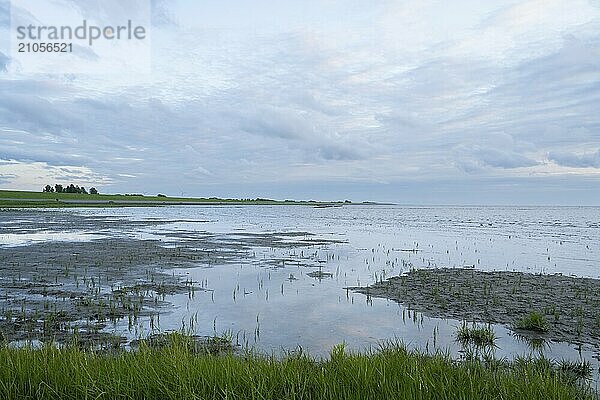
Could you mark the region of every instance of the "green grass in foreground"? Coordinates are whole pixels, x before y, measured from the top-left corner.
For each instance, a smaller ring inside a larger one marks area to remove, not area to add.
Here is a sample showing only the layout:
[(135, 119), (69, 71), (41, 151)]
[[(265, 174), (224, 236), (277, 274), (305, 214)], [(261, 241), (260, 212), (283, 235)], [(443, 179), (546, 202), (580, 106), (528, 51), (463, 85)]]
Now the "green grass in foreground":
[(552, 368), (547, 361), (522, 360), (511, 365), (500, 363), (491, 367), (475, 362), (460, 364), (445, 356), (427, 356), (407, 351), (403, 346), (391, 345), (371, 354), (347, 354), (342, 346), (336, 346), (332, 351), (330, 361), (317, 361), (305, 355), (291, 355), (282, 360), (254, 355), (196, 355), (181, 340), (173, 340), (170, 345), (159, 349), (144, 347), (134, 352), (126, 352), (115, 355), (102, 355), (71, 348), (59, 349), (49, 346), (37, 350), (0, 348), (0, 399), (264, 399), (481, 399), (570, 399), (585, 400), (594, 398), (591, 393)]

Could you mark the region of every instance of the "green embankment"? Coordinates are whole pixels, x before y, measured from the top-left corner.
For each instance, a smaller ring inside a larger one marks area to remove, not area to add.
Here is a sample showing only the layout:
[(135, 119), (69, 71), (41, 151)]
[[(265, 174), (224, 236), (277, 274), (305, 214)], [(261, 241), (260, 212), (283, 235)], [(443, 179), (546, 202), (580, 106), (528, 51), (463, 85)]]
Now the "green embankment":
[(252, 355), (198, 355), (177, 342), (160, 349), (144, 348), (140, 350), (109, 355), (88, 352), (72, 348), (57, 349), (51, 346), (36, 350), (0, 347), (0, 398), (7, 400), (18, 399), (280, 399), (439, 399), (484, 400), (489, 399), (590, 400), (595, 398), (591, 390), (579, 386), (576, 381), (560, 374), (545, 361), (523, 361), (510, 364), (499, 362), (493, 366), (485, 366), (480, 362), (458, 363), (445, 356), (427, 356), (407, 351), (403, 346), (391, 346), (372, 354), (347, 354), (341, 345), (334, 348), (328, 361), (318, 361), (304, 355), (291, 355), (281, 361), (275, 358)]
[(223, 199), (214, 197), (206, 198), (172, 197), (146, 196), (111, 194), (100, 194), (96, 195), (69, 193), (55, 193), (0, 190), (0, 208), (25, 208), (60, 207), (114, 207), (137, 206), (159, 206), (173, 204), (196, 204), (200, 205), (221, 204), (286, 205), (311, 205), (342, 204), (334, 202), (329, 203), (298, 201), (281, 201), (265, 199)]

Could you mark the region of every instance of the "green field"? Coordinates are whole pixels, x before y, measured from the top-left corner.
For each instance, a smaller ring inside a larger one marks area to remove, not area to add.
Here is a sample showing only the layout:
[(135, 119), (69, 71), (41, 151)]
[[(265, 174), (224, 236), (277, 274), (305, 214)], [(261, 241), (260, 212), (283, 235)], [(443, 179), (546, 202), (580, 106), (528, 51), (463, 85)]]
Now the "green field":
[(388, 346), (377, 352), (365, 354), (347, 354), (342, 345), (334, 347), (328, 360), (317, 360), (302, 354), (289, 355), (283, 359), (247, 354), (227, 354), (223, 355), (199, 354), (193, 351), (181, 341), (176, 340), (166, 347), (154, 349), (145, 347), (139, 350), (114, 354), (102, 354), (71, 348), (58, 349), (52, 346), (37, 349), (0, 347), (0, 398), (7, 400), (18, 399), (275, 399), (439, 399), (484, 400), (489, 399), (590, 400), (596, 398), (591, 389), (580, 385), (575, 378), (555, 368), (546, 360), (521, 360), (510, 364), (499, 361), (487, 365), (481, 361), (457, 362), (444, 355), (429, 356), (408, 351), (401, 345)]
[(289, 200), (283, 201), (264, 199), (225, 199), (213, 197), (207, 198), (168, 197), (114, 194), (98, 194), (54, 193), (23, 191), (16, 191), (0, 190), (0, 208), (22, 208), (71, 207), (116, 207), (139, 206), (159, 206), (180, 204), (201, 205), (243, 204), (252, 205), (341, 205), (343, 202), (293, 201)]

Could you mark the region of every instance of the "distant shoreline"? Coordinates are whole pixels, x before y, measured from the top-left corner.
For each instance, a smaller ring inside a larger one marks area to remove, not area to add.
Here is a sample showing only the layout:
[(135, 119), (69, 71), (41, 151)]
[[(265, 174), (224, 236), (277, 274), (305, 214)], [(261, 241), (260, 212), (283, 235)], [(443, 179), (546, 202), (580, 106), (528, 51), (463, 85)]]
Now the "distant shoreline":
[(210, 205), (214, 206), (231, 205), (294, 205), (311, 206), (319, 208), (340, 207), (346, 205), (392, 205), (383, 203), (367, 202), (354, 203), (349, 201), (318, 201), (276, 200), (259, 198), (255, 199), (226, 199), (213, 197), (209, 198), (196, 198), (161, 196), (129, 195), (115, 194), (94, 194), (58, 193), (0, 190), (0, 208), (62, 208), (85, 207), (157, 207), (178, 205), (187, 206), (203, 206)]

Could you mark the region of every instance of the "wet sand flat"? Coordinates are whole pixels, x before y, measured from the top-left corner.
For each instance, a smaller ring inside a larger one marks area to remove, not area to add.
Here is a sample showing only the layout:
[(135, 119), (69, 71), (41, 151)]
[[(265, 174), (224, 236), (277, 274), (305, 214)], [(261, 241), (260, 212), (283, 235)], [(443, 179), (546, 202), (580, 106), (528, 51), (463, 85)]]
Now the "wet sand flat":
[(441, 268), (439, 269), (414, 269), (407, 273), (367, 287), (359, 287), (347, 288), (371, 297), (386, 298), (407, 305), (411, 308), (432, 317), (451, 318), (459, 320), (505, 324), (518, 333), (526, 333), (514, 328), (515, 323), (532, 312), (538, 312), (544, 315), (549, 327), (548, 331), (540, 335), (550, 340), (590, 345), (600, 350), (600, 280), (559, 275), (546, 275), (504, 271), (490, 272), (458, 268)]
[[(11, 211), (0, 214), (0, 222), (5, 222), (5, 227), (0, 229), (0, 239), (15, 235), (28, 236), (60, 230), (75, 237), (81, 232), (93, 232), (92, 239), (87, 241), (43, 241), (14, 246), (0, 246), (0, 341), (27, 341), (31, 340), (69, 342), (76, 339), (80, 344), (116, 347), (127, 342), (126, 337), (112, 333), (110, 328), (121, 321), (126, 321), (130, 331), (134, 334), (141, 318), (149, 319), (152, 329), (159, 324), (161, 314), (171, 310), (170, 295), (183, 294), (193, 297), (196, 291), (213, 291), (201, 282), (196, 282), (173, 272), (178, 268), (207, 268), (243, 262), (257, 263), (266, 268), (280, 268), (288, 264), (310, 268), (319, 267), (318, 261), (314, 255), (298, 256), (293, 259), (277, 257), (271, 258), (258, 258), (252, 249), (259, 247), (291, 249), (326, 245), (336, 242), (319, 238), (308, 232), (218, 233), (203, 231), (162, 231), (162, 240), (133, 238), (116, 232), (122, 228), (135, 229), (154, 228), (166, 223), (161, 221), (130, 221), (117, 217), (98, 217), (56, 212)], [(18, 221), (17, 225), (6, 224), (7, 221)], [(112, 237), (103, 236), (108, 231)]]

